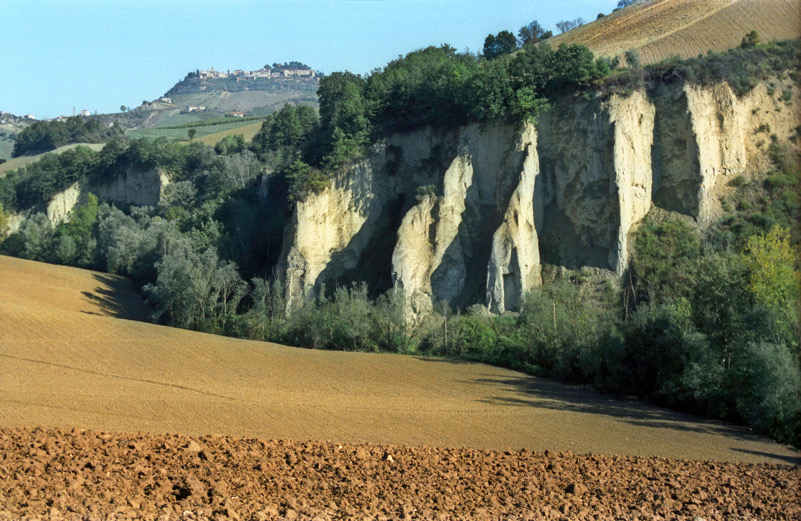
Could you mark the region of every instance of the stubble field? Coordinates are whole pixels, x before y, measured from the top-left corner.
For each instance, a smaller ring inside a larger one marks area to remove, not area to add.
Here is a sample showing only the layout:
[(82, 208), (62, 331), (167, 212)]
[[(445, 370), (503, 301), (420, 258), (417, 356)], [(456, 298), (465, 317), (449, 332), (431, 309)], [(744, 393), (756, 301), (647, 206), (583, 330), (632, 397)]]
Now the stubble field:
[(556, 48), (561, 43), (587, 45), (596, 55), (607, 56), (621, 55), (628, 49), (636, 49), (642, 63), (647, 64), (663, 60), (675, 55), (685, 58), (693, 57), (708, 51), (721, 52), (739, 45), (744, 35), (752, 30), (756, 30), (764, 41), (801, 37), (801, 0), (648, 0), (624, 10), (617, 11), (596, 21), (549, 40), (549, 44)]

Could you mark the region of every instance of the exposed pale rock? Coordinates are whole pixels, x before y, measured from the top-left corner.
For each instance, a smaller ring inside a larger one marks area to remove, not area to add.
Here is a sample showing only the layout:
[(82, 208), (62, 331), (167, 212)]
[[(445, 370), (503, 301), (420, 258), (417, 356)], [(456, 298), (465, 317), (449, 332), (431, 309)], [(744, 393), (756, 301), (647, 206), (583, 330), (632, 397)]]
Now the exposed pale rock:
[(393, 253), (392, 259), (393, 271), (392, 275), (395, 286), (405, 292), (408, 303), (419, 309), (431, 309), (430, 273), (434, 258), (433, 223), (435, 219), (433, 215), (434, 210), (438, 203), (437, 195), (429, 194), (421, 198), (420, 202), (406, 213), (399, 228), (397, 245)]
[(715, 187), (718, 176), (742, 174), (747, 167), (746, 144), (747, 118), (743, 109), (746, 104), (737, 99), (729, 86), (724, 83), (710, 88), (703, 88), (688, 85), (684, 87), (693, 135), (696, 141), (698, 154), (698, 167), (701, 178), (697, 197), (698, 203), (697, 214), (692, 216), (702, 222), (708, 222), (718, 215), (717, 204), (710, 195)]
[(143, 171), (128, 169), (106, 182), (94, 183), (81, 190), (97, 195), (99, 201), (121, 205), (154, 206), (160, 202), (165, 188), (170, 182), (169, 177), (165, 172), (158, 169), (154, 169)]
[[(138, 171), (129, 169), (121, 175), (103, 183), (75, 183), (65, 190), (56, 193), (44, 208), (44, 212), (52, 224), (56, 225), (68, 218), (71, 211), (78, 205), (85, 204), (89, 193), (94, 194), (100, 203), (112, 203), (120, 205), (153, 206), (157, 205), (169, 180), (168, 175), (160, 170)], [(34, 208), (21, 213), (12, 214), (9, 228), (11, 232), (17, 232), (22, 221), (40, 209)]]
[(529, 125), (521, 137), (521, 146), (525, 146), (525, 158), (519, 174), (518, 184), (514, 191), (507, 207), (502, 223), (492, 236), (492, 251), (488, 267), (486, 291), (486, 304), (493, 313), (502, 313), (507, 310), (519, 308), (521, 295), (541, 283), (539, 245), (535, 223), (534, 198), (536, 177), (539, 173), (539, 163), (536, 147), (536, 131)]
[[(373, 169), (369, 161), (363, 161), (348, 170), (347, 175), (339, 176), (332, 185), (318, 194), (312, 194), (297, 203), (284, 235), (284, 248), (278, 268), (288, 288), (290, 305), (298, 301), (319, 284), (333, 281), (346, 270), (355, 268), (361, 253), (371, 236), (371, 226), (378, 218), (379, 208), (384, 202), (374, 186)], [(318, 280), (325, 270), (328, 276), (323, 280)]]
[[(738, 175), (755, 176), (770, 169), (767, 151), (772, 138), (784, 143), (793, 137), (799, 121), (799, 90), (789, 79), (782, 82), (777, 79), (772, 90), (764, 82), (742, 97), (738, 97), (725, 82), (708, 88), (684, 85), (663, 87), (653, 98), (657, 109), (653, 158), (654, 204), (668, 211), (674, 211), (693, 217), (702, 225), (706, 225), (721, 215), (720, 199), (729, 180)], [(778, 99), (786, 89), (792, 93), (790, 104)]]
[(623, 98), (614, 95), (607, 103), (610, 117), (610, 122), (614, 124), (614, 162), (615, 180), (619, 210), (618, 233), (616, 249), (609, 253), (609, 265), (617, 275), (622, 275), (628, 265), (629, 235), (649, 212), (651, 206), (652, 190), (651, 149), (652, 151), (655, 108), (642, 92), (636, 91), (630, 96)]
[[(739, 99), (726, 84), (702, 88), (674, 84), (651, 91), (587, 99), (568, 96), (554, 102), (551, 110), (542, 115), (537, 128), (469, 125), (442, 133), (427, 129), (393, 136), (375, 146), (369, 158), (345, 171), (330, 188), (299, 203), (286, 233), (280, 269), (294, 298), (327, 284), (364, 280), (369, 272), (384, 272), (395, 286), (404, 289), (414, 309), (426, 309), (443, 300), (458, 308), (483, 303), (495, 313), (518, 308), (522, 294), (540, 284), (540, 262), (568, 269), (588, 267), (623, 275), (629, 263), (630, 237), (653, 206), (687, 215), (704, 225), (717, 216), (729, 176), (765, 171), (771, 134), (784, 141), (792, 136), (798, 123), (798, 89), (789, 82), (771, 91), (763, 84)], [(794, 89), (790, 105), (778, 101), (779, 90)], [(433, 184), (433, 193), (416, 194), (416, 188)]]
[[(511, 127), (482, 127), (471, 124), (460, 131), (455, 155), (442, 176), (442, 196), (426, 195), (405, 216), (399, 228), (397, 244), (392, 259), (394, 285), (404, 289), (415, 310), (429, 309), (438, 301), (461, 307), (483, 300), (486, 295), (500, 301), (502, 311), (506, 300), (512, 308), (518, 305), (517, 297), (538, 281), (539, 265), (533, 211), (534, 177), (536, 173), (535, 130), (529, 125), (522, 134)], [(513, 278), (508, 290), (511, 300), (504, 298), (503, 273)], [(488, 279), (489, 273), (501, 279), (500, 288), (496, 288), (496, 281)]]
[(78, 182), (65, 190), (56, 194), (47, 205), (46, 210), (46, 214), (51, 223), (55, 225), (65, 220), (75, 206), (78, 205), (82, 197), (83, 192)]
[(643, 92), (636, 91), (628, 97), (613, 95), (607, 101), (595, 100), (589, 101), (563, 100), (545, 116), (539, 128), (539, 151), (545, 189), (541, 192), (545, 215), (537, 227), (542, 231), (542, 250), (547, 262), (573, 269), (585, 266), (608, 269), (621, 276), (628, 263), (628, 235), (649, 211), (651, 202), (651, 156), (655, 111), (654, 107)]

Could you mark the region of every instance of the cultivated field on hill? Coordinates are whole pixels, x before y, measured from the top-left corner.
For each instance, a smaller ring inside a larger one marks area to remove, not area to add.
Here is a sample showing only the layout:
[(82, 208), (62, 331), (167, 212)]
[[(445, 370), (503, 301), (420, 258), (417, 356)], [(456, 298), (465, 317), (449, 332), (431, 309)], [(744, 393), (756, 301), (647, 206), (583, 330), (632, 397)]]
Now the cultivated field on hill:
[(249, 124), (200, 137), (195, 139), (207, 145), (213, 146), (227, 136), (241, 134), (244, 138), (246, 142), (250, 142), (262, 127), (263, 121), (257, 121)]
[(315, 351), (207, 335), (131, 320), (144, 318), (148, 313), (126, 280), (104, 274), (0, 256), (0, 427), (38, 426), (201, 435), (210, 434), (301, 440), (473, 447), (483, 449), (530, 449), (755, 462), (794, 462), (798, 453), (743, 430), (631, 401), (619, 401), (602, 395), (486, 365), (385, 354)]
[(686, 58), (704, 54), (708, 51), (720, 52), (739, 45), (744, 35), (752, 30), (758, 31), (763, 41), (801, 37), (801, 0), (646, 0), (627, 8), (616, 11), (598, 20), (552, 38), (548, 43), (555, 47), (562, 43), (571, 44), (578, 43), (588, 46), (596, 55), (607, 56), (621, 55), (629, 49), (636, 49), (643, 64), (653, 63), (677, 55)]
[[(246, 134), (246, 140), (252, 137), (261, 125), (260, 121), (255, 123), (252, 121), (242, 121), (237, 118), (231, 118), (230, 122), (211, 125), (192, 127), (196, 130), (195, 140), (201, 140), (206, 144), (214, 144), (229, 133), (234, 134), (239, 133)], [(152, 128), (132, 129), (127, 131), (126, 135), (134, 139), (141, 138), (151, 139), (166, 138), (170, 140), (188, 140), (188, 133), (189, 128), (185, 127), (179, 128), (166, 128), (154, 127)], [(211, 143), (202, 139), (212, 135), (216, 136), (219, 135), (219, 138), (210, 137)], [(249, 129), (255, 125), (259, 125), (254, 132)]]

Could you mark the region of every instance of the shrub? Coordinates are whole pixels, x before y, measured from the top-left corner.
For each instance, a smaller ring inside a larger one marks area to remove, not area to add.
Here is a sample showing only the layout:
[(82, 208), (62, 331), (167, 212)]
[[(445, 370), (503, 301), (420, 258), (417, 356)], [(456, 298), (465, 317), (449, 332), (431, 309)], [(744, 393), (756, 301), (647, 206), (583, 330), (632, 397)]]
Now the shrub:
[(289, 197), (290, 201), (296, 202), (301, 200), (311, 193), (321, 193), (330, 183), (330, 177), (320, 170), (313, 167), (297, 159), (290, 165), (283, 169), (281, 173), (286, 179), (289, 184)]
[(798, 447), (801, 442), (801, 374), (798, 357), (794, 355), (783, 345), (761, 341), (747, 343), (735, 368), (738, 372), (739, 382), (735, 396), (739, 413), (750, 425), (782, 442), (791, 443)]
[(636, 233), (631, 267), (635, 282), (635, 290), (641, 292), (652, 303), (662, 302), (669, 298), (690, 297), (689, 291), (694, 282), (696, 269), (695, 260), (699, 258), (701, 251), (700, 240), (691, 226), (682, 220), (667, 220), (659, 224), (647, 219)]
[(751, 48), (755, 47), (759, 44), (761, 39), (759, 34), (756, 30), (752, 30), (744, 36), (741, 43), (740, 47), (745, 48)]

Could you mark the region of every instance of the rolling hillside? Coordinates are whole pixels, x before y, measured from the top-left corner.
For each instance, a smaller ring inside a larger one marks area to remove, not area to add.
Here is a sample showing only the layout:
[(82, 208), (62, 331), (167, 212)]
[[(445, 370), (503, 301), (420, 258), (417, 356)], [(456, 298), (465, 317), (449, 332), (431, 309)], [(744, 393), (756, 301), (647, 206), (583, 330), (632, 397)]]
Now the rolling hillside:
[(520, 448), (614, 454), (656, 455), (682, 458), (761, 462), (795, 460), (797, 453), (740, 429), (634, 402), (620, 401), (575, 388), (485, 365), (396, 355), (302, 350), (278, 345), (218, 337), (136, 321), (148, 314), (127, 280), (105, 274), (0, 256), (0, 427), (39, 426), (191, 434), (219, 434), (302, 440), (472, 447), (495, 449)]
[(604, 56), (620, 55), (630, 49), (636, 49), (643, 64), (653, 63), (675, 55), (687, 58), (710, 51), (719, 52), (739, 45), (744, 35), (752, 30), (758, 31), (763, 41), (801, 37), (801, 0), (644, 0), (627, 8), (619, 10), (598, 20), (552, 38), (548, 41), (554, 48), (560, 44), (584, 44), (597, 55)]

